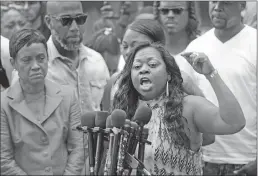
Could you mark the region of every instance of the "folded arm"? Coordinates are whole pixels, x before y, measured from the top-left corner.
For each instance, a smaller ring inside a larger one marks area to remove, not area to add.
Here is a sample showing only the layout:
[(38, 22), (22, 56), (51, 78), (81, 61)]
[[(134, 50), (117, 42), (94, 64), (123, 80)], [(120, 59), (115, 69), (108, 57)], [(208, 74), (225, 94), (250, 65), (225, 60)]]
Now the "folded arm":
[(27, 175), (27, 173), (22, 170), (17, 164), (14, 158), (14, 150), (9, 127), (7, 119), (6, 114), (2, 108), (1, 110), (1, 175)]

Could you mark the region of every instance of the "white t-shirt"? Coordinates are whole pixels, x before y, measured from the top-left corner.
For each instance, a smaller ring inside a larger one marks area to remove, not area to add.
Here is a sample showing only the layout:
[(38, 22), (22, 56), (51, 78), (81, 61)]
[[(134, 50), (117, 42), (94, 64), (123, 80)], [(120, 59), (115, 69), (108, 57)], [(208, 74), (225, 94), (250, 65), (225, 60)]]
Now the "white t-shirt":
[(198, 87), (200, 83), (200, 82), (202, 79), (202, 75), (196, 72), (193, 68), (187, 61), (182, 55), (181, 57), (181, 53), (174, 56), (174, 57), (177, 64), (180, 70), (186, 73), (193, 81)]
[(121, 55), (118, 62), (118, 67), (117, 68), (118, 72), (122, 71), (125, 65), (125, 61), (123, 57), (123, 55)]
[(8, 78), (9, 84), (11, 83), (12, 75), (11, 77), (13, 69), (13, 68), (10, 61), (9, 44), (9, 39), (5, 38), (6, 37), (1, 36), (1, 59), (2, 65), (6, 72), (6, 74)]
[[(222, 79), (236, 97), (240, 104), (246, 119), (246, 124), (245, 128), (236, 134), (230, 135), (216, 136), (215, 143), (212, 144), (203, 148), (204, 156), (204, 161), (214, 163), (245, 164), (255, 159), (257, 150), (256, 148), (257, 126), (256, 101), (256, 65), (257, 33), (256, 29), (246, 26), (240, 32), (228, 41), (224, 43), (217, 39), (214, 33), (214, 29), (210, 30), (189, 44), (186, 51), (204, 52), (209, 58), (215, 69), (217, 69)], [(209, 82), (203, 80), (200, 85), (200, 87), (203, 91), (206, 98), (218, 106), (218, 102), (215, 94)]]

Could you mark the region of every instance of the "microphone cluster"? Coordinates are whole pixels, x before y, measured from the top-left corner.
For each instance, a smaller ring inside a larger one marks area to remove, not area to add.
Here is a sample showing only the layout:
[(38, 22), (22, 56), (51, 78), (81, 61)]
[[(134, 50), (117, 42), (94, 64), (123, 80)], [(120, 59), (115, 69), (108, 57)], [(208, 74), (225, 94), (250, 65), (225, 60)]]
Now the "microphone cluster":
[[(126, 119), (127, 115), (124, 111), (119, 109), (115, 109), (111, 114), (106, 111), (101, 111), (89, 112), (83, 115), (81, 119), (81, 125), (77, 127), (77, 130), (81, 131), (87, 134), (88, 140), (88, 147), (89, 161), (90, 175), (131, 175), (132, 169), (137, 169), (137, 175), (151, 175), (146, 169), (144, 165), (144, 158), (145, 144), (151, 144), (147, 139), (149, 130), (143, 126), (148, 123), (151, 117), (152, 113), (151, 109), (144, 105), (140, 105), (136, 111), (132, 121)], [(137, 145), (138, 147), (138, 157), (135, 156)]]

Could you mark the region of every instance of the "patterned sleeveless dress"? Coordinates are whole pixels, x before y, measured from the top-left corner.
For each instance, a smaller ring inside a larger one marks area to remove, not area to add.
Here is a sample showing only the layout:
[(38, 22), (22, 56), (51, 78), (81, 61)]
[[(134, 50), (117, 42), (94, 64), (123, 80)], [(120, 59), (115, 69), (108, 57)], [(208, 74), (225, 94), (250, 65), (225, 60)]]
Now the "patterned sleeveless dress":
[(164, 95), (157, 99), (149, 101), (145, 101), (139, 100), (139, 103), (146, 103), (152, 110), (152, 116), (149, 122), (145, 127), (149, 128), (149, 133), (148, 140), (153, 144), (145, 146), (145, 155), (144, 164), (146, 168), (151, 174), (156, 175), (202, 175), (202, 154), (200, 148), (197, 152), (190, 149), (190, 141), (184, 132), (187, 129), (180, 130), (178, 121), (176, 120), (169, 123), (164, 119), (164, 104), (167, 99)]

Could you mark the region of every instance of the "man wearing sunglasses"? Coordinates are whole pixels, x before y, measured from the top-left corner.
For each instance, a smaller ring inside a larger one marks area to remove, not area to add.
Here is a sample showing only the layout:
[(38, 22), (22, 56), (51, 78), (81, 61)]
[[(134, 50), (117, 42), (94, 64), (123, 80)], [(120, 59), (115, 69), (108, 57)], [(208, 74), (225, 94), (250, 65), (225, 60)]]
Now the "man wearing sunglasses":
[[(174, 56), (178, 65), (179, 65), (180, 69), (187, 73), (196, 84), (199, 85), (199, 76), (194, 70), (180, 54), (184, 51), (190, 42), (198, 37), (199, 33), (198, 26), (198, 22), (195, 10), (195, 1), (154, 1), (154, 14), (155, 18), (160, 22), (164, 29), (166, 37), (166, 47), (170, 53), (170, 54)], [(216, 136), (209, 134), (203, 134), (203, 146), (208, 145), (214, 142)]]
[(198, 33), (197, 26), (198, 28), (198, 22), (196, 18), (195, 11), (195, 6), (194, 2), (188, 1), (155, 1), (154, 4), (154, 13), (155, 17), (161, 24), (163, 26), (166, 33), (166, 40), (167, 38), (166, 46), (170, 53), (175, 56), (185, 50), (185, 49), (190, 42), (191, 41), (197, 37)]
[(79, 99), (81, 112), (83, 114), (89, 111), (95, 111), (100, 110), (100, 105), (105, 85), (110, 76), (107, 66), (102, 56), (98, 53), (82, 44), (82, 38), (85, 27), (87, 16), (83, 11), (81, 2), (71, 1), (73, 2), (63, 1), (47, 1), (47, 14), (45, 17), (45, 21), (51, 32), (51, 35), (48, 41), (49, 65), (48, 77), (58, 83), (73, 86), (77, 91), (77, 95)]
[[(214, 144), (204, 147), (203, 149), (205, 165), (203, 175), (246, 175), (257, 175), (257, 150), (256, 145), (257, 136), (256, 87), (257, 31), (257, 30), (249, 26), (243, 24), (241, 14), (245, 9), (246, 1), (209, 1), (209, 15), (214, 28), (208, 31), (189, 44), (187, 51), (202, 52), (206, 54), (209, 57), (212, 64), (219, 73), (221, 77), (236, 97), (244, 113), (246, 121), (246, 126), (240, 132), (231, 135), (217, 136)], [(207, 99), (216, 105), (218, 105), (218, 101), (212, 88), (203, 82), (200, 87), (203, 91)], [(212, 79), (216, 79), (216, 73)]]

